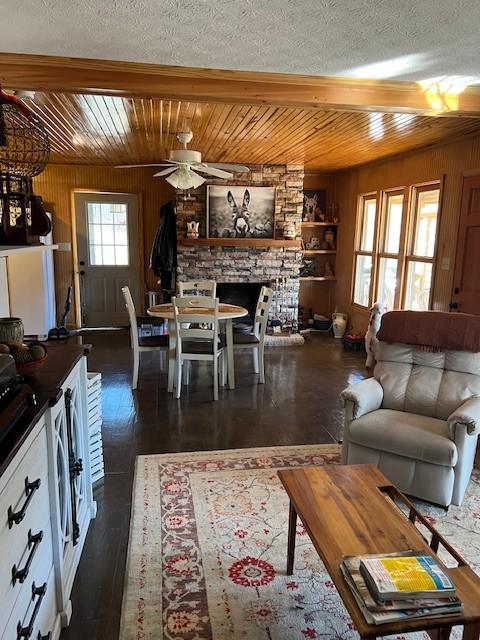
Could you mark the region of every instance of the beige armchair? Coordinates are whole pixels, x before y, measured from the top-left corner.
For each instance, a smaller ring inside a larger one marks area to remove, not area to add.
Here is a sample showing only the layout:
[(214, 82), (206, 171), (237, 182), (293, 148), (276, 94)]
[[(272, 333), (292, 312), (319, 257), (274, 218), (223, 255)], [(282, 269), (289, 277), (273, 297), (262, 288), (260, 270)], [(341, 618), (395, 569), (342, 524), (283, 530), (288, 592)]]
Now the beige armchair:
[(403, 492), (440, 505), (461, 504), (471, 476), (480, 426), (480, 353), (461, 351), (428, 352), (407, 344), (379, 342), (376, 353), (377, 364), (374, 370), (374, 377), (347, 388), (340, 396), (340, 401), (345, 410), (345, 421), (341, 461), (346, 464), (370, 463), (375, 465)]

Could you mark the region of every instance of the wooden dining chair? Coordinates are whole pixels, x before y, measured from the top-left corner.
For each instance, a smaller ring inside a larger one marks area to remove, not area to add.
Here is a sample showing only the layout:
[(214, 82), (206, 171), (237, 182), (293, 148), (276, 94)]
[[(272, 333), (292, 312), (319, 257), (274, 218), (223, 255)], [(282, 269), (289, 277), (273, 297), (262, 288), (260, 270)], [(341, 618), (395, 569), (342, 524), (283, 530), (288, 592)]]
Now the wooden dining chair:
[(259, 383), (264, 385), (265, 381), (264, 348), (265, 344), (265, 338), (268, 321), (269, 312), (273, 299), (273, 289), (262, 286), (257, 303), (254, 320), (253, 332), (249, 334), (238, 333), (234, 332), (233, 341), (234, 350), (251, 350), (253, 355), (254, 369), (255, 373), (259, 373)]
[(212, 280), (200, 280), (196, 281), (178, 282), (179, 297), (195, 295), (202, 295), (214, 298), (216, 297), (216, 282)]
[(219, 322), (218, 317), (219, 299), (206, 296), (192, 296), (180, 298), (176, 297), (172, 298), (172, 302), (174, 310), (176, 342), (176, 362), (175, 375), (176, 397), (180, 399), (182, 383), (182, 368), (194, 361), (205, 361), (213, 363), (213, 374), (214, 400), (218, 400), (219, 372), (223, 382), (225, 377), (224, 372), (224, 363), (223, 354), (225, 350), (225, 341), (219, 337)]
[(140, 359), (140, 353), (147, 352), (158, 352), (163, 351), (168, 352), (168, 336), (165, 335), (139, 336), (138, 327), (138, 316), (136, 315), (134, 303), (128, 286), (124, 286), (122, 290), (129, 318), (131, 346), (133, 355), (132, 389), (137, 389)]

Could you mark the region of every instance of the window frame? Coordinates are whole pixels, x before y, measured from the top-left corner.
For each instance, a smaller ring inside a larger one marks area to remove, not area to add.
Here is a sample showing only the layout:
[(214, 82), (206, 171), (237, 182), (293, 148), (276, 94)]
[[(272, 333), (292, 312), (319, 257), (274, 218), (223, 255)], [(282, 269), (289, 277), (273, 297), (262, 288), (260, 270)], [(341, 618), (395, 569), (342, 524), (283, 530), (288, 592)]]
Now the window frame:
[[(397, 271), (394, 308), (399, 309), (404, 309), (407, 291), (406, 285), (409, 266), (411, 262), (424, 262), (432, 264), (432, 277), (428, 305), (428, 309), (432, 309), (434, 281), (436, 277), (440, 223), (441, 219), (443, 190), (443, 179), (439, 179), (407, 186), (391, 188), (363, 193), (358, 195), (356, 228), (352, 274), (350, 303), (352, 308), (363, 311), (370, 309), (378, 295), (380, 264), (382, 259), (397, 259)], [(418, 194), (427, 191), (438, 190), (439, 194), (433, 257), (419, 256), (414, 255), (415, 232), (418, 213)], [(385, 251), (387, 223), (388, 200), (391, 195), (403, 195), (402, 219), (398, 253), (392, 253)], [(369, 302), (368, 307), (354, 301), (357, 267), (357, 257), (360, 255), (372, 257), (372, 268), (369, 293)], [(376, 200), (376, 206), (374, 238), (372, 251), (365, 251), (360, 248), (361, 244), (364, 219), (364, 204), (366, 200)]]
[[(380, 191), (381, 210), (380, 211), (379, 238), (375, 263), (375, 283), (374, 294), (370, 302), (370, 307), (373, 303), (373, 299), (377, 300), (379, 293), (379, 284), (380, 264), (382, 259), (393, 259), (397, 261), (396, 284), (394, 300), (394, 308), (399, 307), (404, 274), (405, 240), (407, 231), (408, 215), (408, 190), (404, 187), (397, 188)], [(403, 197), (399, 244), (397, 253), (385, 251), (387, 228), (387, 217), (389, 197), (401, 195)]]
[[(361, 194), (358, 196), (357, 209), (357, 214), (353, 268), (353, 273), (351, 291), (351, 305), (360, 309), (370, 308), (355, 302), (355, 291), (357, 264), (358, 256), (362, 255), (372, 258), (372, 263), (369, 292), (369, 302), (372, 298), (372, 293), (374, 285), (375, 267), (375, 256), (377, 247), (378, 233), (379, 196), (377, 191)], [(375, 200), (375, 215), (374, 234), (372, 246), (372, 250), (368, 251), (361, 249), (363, 230), (365, 215), (365, 202)]]
[[(405, 263), (404, 272), (406, 285), (409, 268), (410, 263), (421, 262), (433, 265), (432, 266), (431, 287), (430, 288), (428, 304), (428, 310), (431, 310), (433, 303), (433, 291), (436, 274), (440, 221), (442, 208), (443, 180), (439, 180), (426, 183), (417, 184), (410, 186), (410, 222), (408, 236), (405, 243)], [(438, 189), (438, 205), (436, 221), (435, 238), (433, 252), (433, 256), (419, 256), (414, 253), (416, 226), (418, 215), (418, 195), (423, 192), (433, 191)], [(407, 292), (407, 286), (402, 286), (401, 308), (404, 308)]]

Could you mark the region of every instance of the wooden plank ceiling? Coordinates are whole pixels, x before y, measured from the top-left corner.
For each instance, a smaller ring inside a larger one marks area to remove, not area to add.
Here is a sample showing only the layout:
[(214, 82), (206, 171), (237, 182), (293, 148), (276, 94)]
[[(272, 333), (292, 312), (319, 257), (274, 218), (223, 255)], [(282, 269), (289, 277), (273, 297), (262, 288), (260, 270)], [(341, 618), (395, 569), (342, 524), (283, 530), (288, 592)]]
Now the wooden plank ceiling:
[(166, 158), (170, 149), (180, 147), (174, 133), (190, 127), (195, 136), (189, 147), (202, 152), (203, 160), (213, 162), (235, 162), (247, 164), (303, 163), (310, 170), (333, 171), (368, 162), (376, 159), (480, 131), (480, 118), (431, 117), (397, 113), (351, 112), (262, 105), (222, 104), (193, 102), (155, 98), (130, 98), (113, 96), (46, 93), (37, 92), (34, 101), (26, 104), (42, 119), (50, 135), (52, 146), (51, 161), (55, 163), (109, 165), (159, 162)]

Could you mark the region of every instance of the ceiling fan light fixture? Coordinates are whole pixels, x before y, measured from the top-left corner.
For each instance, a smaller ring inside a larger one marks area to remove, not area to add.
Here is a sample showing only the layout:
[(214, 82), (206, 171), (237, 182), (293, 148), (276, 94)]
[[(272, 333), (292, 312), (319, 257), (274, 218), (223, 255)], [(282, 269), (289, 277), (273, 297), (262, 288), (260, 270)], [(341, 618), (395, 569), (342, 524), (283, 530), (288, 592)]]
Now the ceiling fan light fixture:
[(205, 181), (201, 176), (187, 168), (181, 167), (169, 176), (165, 178), (174, 188), (184, 190), (193, 188), (197, 188), (202, 185)]

